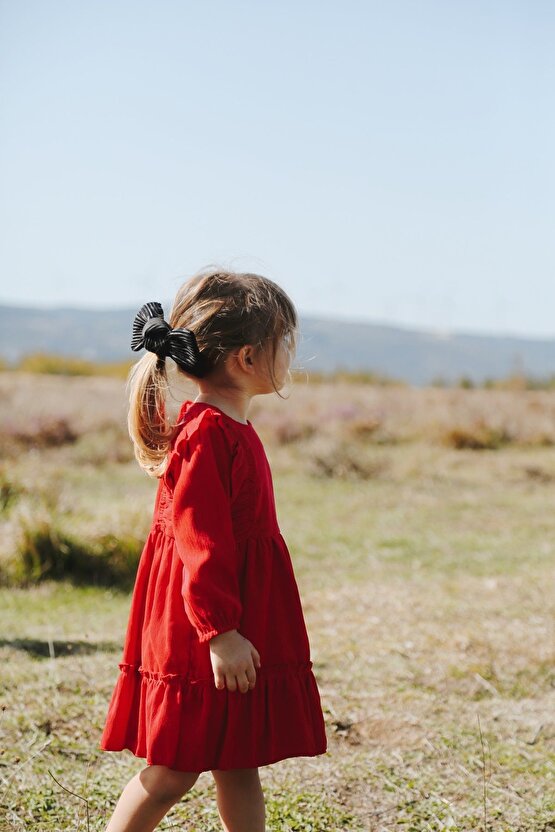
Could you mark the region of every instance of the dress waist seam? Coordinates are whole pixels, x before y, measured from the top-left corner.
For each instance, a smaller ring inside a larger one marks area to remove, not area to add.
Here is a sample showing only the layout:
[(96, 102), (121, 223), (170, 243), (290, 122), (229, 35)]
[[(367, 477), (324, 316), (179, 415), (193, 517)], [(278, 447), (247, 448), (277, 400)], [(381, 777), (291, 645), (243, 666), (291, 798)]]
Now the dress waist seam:
[[(145, 679), (166, 684), (172, 683), (200, 684), (209, 683), (214, 684), (214, 675), (194, 678), (187, 674), (179, 673), (166, 673), (150, 670), (142, 665), (121, 662), (117, 665), (122, 673), (137, 673)], [(256, 669), (257, 676), (265, 677), (280, 676), (287, 674), (293, 674), (302, 675), (312, 672), (313, 662), (309, 660), (299, 662), (270, 665), (261, 667)]]
[[(282, 536), (279, 527), (275, 527), (274, 529), (266, 530), (259, 532), (250, 532), (244, 535), (236, 534), (235, 539), (237, 543), (243, 543), (250, 540), (271, 539), (279, 538)], [(162, 521), (157, 520), (152, 523), (152, 530), (160, 532), (171, 539), (175, 540), (175, 535), (172, 529)]]

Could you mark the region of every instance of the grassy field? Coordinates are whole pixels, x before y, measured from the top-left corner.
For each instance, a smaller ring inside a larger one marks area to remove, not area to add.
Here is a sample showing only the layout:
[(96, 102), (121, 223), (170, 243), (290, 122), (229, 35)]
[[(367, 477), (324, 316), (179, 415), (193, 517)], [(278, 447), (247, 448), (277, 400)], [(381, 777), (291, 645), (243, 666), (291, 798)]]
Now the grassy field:
[[(295, 564), (325, 716), (329, 747), (325, 756), (285, 760), (260, 769), (267, 800), (269, 832), (355, 830), (542, 832), (555, 829), (555, 445), (555, 394), (549, 392), (392, 389), (347, 385), (292, 388), (289, 402), (255, 400), (249, 417), (265, 443), (273, 471), (279, 523)], [(35, 524), (87, 543), (109, 533), (135, 551), (148, 531), (156, 482), (143, 475), (129, 453), (122, 384), (115, 379), (58, 379), (0, 374), (4, 454), (2, 479), (3, 510), (1, 616), (0, 830), (102, 830), (123, 786), (145, 763), (126, 752), (111, 755), (96, 748), (117, 671), (130, 599), (129, 588), (44, 579), (24, 581), (16, 568), (28, 549)], [(220, 830), (211, 775), (204, 772), (186, 798), (168, 814), (160, 829)]]

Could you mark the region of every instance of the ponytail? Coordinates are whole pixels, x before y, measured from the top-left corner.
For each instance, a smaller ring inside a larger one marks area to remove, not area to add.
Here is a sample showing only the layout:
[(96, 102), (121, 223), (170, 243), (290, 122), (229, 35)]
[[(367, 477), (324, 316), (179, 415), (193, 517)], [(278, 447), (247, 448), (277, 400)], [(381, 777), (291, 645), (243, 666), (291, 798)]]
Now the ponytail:
[(166, 416), (166, 400), (168, 388), (168, 380), (165, 359), (148, 352), (132, 367), (129, 373), (126, 387), (129, 399), (128, 423), (128, 431), (134, 445), (134, 454), (140, 466), (152, 477), (160, 477), (164, 473), (170, 441), (175, 427), (168, 424)]

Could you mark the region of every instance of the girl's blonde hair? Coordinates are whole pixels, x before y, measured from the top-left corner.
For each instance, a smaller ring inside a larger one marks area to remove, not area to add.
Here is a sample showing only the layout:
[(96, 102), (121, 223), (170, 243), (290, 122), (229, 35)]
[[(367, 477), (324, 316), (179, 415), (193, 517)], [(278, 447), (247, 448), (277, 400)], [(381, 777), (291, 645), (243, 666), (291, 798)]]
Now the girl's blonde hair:
[[(209, 377), (212, 371), (222, 363), (230, 351), (248, 344), (253, 346), (256, 354), (266, 356), (271, 380), (277, 394), (274, 370), (276, 352), (281, 340), (294, 357), (296, 351), (299, 321), (294, 304), (284, 290), (270, 279), (257, 274), (236, 272), (208, 267), (198, 272), (181, 286), (176, 294), (168, 322), (172, 329), (187, 328), (194, 332), (204, 367), (208, 368), (202, 377)], [(136, 460), (150, 477), (160, 477), (164, 473), (171, 441), (178, 426), (167, 422), (166, 399), (169, 387), (165, 359), (147, 351), (132, 367), (127, 377), (127, 388), (129, 400), (128, 430), (133, 443)], [(177, 372), (187, 379), (196, 378), (176, 363)]]

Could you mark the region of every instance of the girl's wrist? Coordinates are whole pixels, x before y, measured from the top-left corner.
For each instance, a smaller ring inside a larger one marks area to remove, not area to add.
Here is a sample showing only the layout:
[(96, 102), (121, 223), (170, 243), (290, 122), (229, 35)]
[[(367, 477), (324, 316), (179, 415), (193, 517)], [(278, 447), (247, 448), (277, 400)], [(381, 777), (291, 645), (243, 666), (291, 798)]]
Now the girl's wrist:
[(234, 634), (238, 632), (235, 628), (223, 632), (216, 635), (209, 639), (209, 643), (213, 642), (217, 639)]

